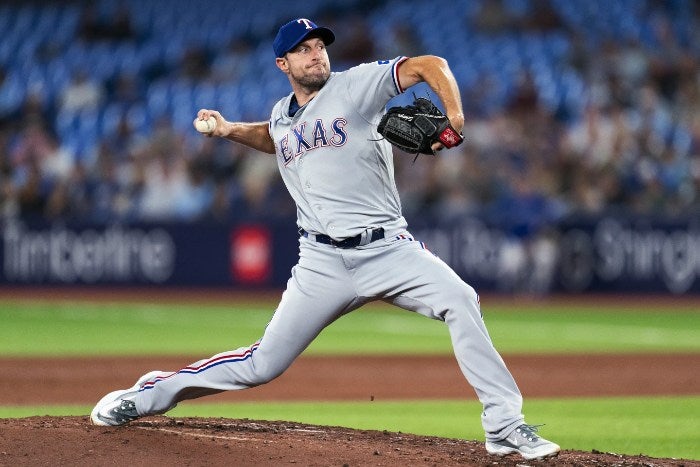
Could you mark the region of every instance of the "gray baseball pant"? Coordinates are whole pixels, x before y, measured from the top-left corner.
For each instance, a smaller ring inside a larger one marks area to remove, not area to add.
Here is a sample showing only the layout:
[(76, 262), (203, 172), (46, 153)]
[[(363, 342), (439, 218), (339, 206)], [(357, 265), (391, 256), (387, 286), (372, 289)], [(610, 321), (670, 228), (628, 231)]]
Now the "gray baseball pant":
[(380, 299), (447, 324), (459, 367), (483, 404), (482, 423), (487, 439), (498, 441), (523, 422), (521, 394), (513, 378), (492, 343), (482, 318), (477, 294), (447, 265), (407, 234), (385, 239), (358, 248), (342, 249), (301, 238), (299, 262), (294, 268), (280, 302), (260, 341), (251, 346), (217, 354), (173, 373), (167, 373), (144, 383), (135, 400), (138, 413), (144, 415), (163, 413), (175, 406), (178, 402), (224, 391), (244, 389), (267, 383), (284, 372), (324, 328), (343, 315), (373, 300)]

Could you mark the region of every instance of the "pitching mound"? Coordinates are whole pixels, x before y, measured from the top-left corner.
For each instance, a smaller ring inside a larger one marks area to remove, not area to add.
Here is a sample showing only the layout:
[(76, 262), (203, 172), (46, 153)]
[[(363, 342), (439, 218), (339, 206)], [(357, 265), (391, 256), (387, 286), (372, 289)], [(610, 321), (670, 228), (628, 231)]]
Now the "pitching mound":
[(497, 466), (699, 466), (698, 462), (669, 459), (656, 459), (643, 456), (623, 456), (610, 453), (589, 453), (564, 450), (558, 457), (545, 460), (527, 461), (515, 456), (500, 458), (487, 455), (482, 442), (421, 436), (398, 433), (315, 426), (288, 422), (268, 422), (245, 420), (153, 417), (124, 427), (108, 428), (91, 426), (87, 417), (34, 417), (22, 419), (0, 419), (0, 465), (58, 465), (91, 466), (101, 465), (164, 466), (180, 465), (195, 466), (272, 466), (289, 465), (316, 466), (445, 466), (450, 465)]

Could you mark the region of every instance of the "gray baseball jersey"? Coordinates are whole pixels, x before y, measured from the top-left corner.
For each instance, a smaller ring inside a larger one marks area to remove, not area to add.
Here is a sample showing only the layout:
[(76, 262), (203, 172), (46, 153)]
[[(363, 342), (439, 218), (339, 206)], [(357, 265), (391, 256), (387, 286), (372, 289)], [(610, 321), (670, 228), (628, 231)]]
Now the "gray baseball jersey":
[[(299, 238), (299, 262), (294, 268), (280, 302), (260, 341), (250, 346), (218, 354), (176, 371), (145, 376), (134, 400), (139, 415), (163, 413), (180, 401), (222, 391), (243, 389), (266, 383), (281, 374), (324, 328), (341, 316), (372, 300), (380, 299), (447, 324), (458, 364), (483, 404), (482, 423), (488, 440), (500, 440), (523, 422), (521, 395), (514, 380), (493, 345), (482, 319), (478, 296), (450, 267), (430, 252), (407, 231), (394, 181), (391, 147), (379, 138), (375, 128), (388, 100), (402, 91), (397, 78), (397, 70), (402, 58), (357, 66), (347, 71), (333, 74), (318, 94), (291, 118), (289, 114), (291, 95), (279, 101), (272, 110), (270, 134), (275, 143), (280, 172), (298, 208), (298, 225), (307, 233)], [(337, 240), (356, 239), (362, 239), (358, 244), (337, 244)], [(373, 229), (384, 229), (378, 236)]]
[(376, 132), (377, 123), (388, 100), (400, 92), (395, 74), (397, 67), (386, 60), (358, 66), (342, 73), (333, 73), (314, 99), (299, 109), (293, 117), (289, 117), (289, 108), (293, 93), (279, 101), (273, 109), (270, 124), (270, 134), (277, 147), (278, 164), (283, 179), (297, 206), (299, 226), (310, 233), (322, 233), (338, 239), (355, 236), (368, 227), (383, 227), (389, 231), (406, 228), (406, 221), (402, 216), (398, 192), (394, 180), (394, 169), (391, 145)]

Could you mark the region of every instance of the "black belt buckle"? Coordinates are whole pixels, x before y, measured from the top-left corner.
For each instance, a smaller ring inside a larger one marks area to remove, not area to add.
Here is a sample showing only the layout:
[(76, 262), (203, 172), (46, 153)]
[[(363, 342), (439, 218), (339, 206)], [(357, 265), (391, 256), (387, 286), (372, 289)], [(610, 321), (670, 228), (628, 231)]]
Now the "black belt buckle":
[(374, 229), (372, 232), (371, 236), (370, 243), (384, 238), (385, 236), (385, 232), (383, 227), (379, 227), (381, 228)]
[[(318, 234), (314, 236), (315, 241), (322, 243), (327, 244), (343, 249), (355, 248), (355, 247), (359, 246), (362, 240), (362, 234), (338, 241), (333, 239), (327, 235), (323, 234)], [(381, 227), (376, 229), (372, 230), (369, 243), (384, 238), (384, 229)], [(302, 228), (299, 228), (298, 231), (300, 235), (308, 238), (309, 234)]]
[[(354, 248), (361, 245), (362, 239), (362, 234), (352, 237), (339, 241), (332, 240), (337, 247), (345, 249), (350, 248)], [(384, 238), (384, 230), (382, 227), (372, 230), (368, 244), (380, 239)]]
[(332, 244), (337, 247), (344, 249), (354, 248), (359, 245), (360, 241), (360, 236), (355, 236), (338, 241), (331, 239)]

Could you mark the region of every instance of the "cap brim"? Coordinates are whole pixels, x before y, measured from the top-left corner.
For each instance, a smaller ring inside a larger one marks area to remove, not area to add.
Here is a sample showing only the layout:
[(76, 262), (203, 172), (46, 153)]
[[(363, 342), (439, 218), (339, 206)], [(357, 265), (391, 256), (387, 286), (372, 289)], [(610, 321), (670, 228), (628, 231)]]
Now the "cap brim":
[(311, 37), (317, 36), (321, 38), (326, 46), (332, 44), (335, 40), (335, 36), (333, 32), (329, 29), (324, 27), (318, 27), (301, 36), (289, 49), (285, 51), (285, 54), (297, 47), (300, 43)]

